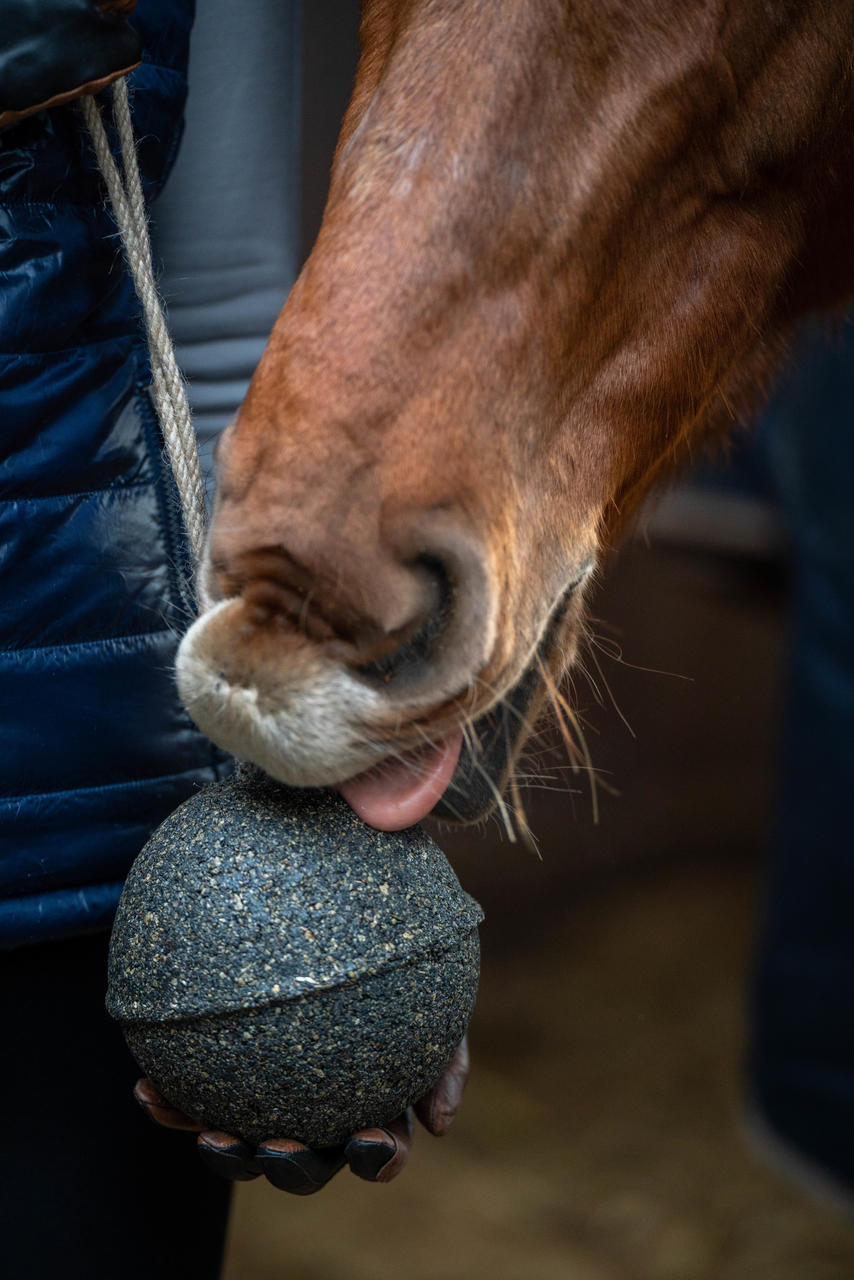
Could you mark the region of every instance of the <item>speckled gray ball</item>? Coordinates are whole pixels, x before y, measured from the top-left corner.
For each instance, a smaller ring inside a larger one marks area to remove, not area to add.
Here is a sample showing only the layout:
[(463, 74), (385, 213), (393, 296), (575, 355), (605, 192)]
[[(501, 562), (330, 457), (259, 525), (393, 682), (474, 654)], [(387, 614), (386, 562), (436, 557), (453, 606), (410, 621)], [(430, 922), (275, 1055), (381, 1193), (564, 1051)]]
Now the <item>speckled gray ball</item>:
[(244, 771), (199, 793), (179, 807), (156, 831), (132, 867), (119, 906), (111, 941), (107, 1008), (118, 1019), (137, 1062), (172, 1103), (206, 1126), (237, 1134), (253, 1144), (269, 1137), (293, 1137), (315, 1146), (335, 1145), (362, 1127), (387, 1123), (434, 1085), (466, 1029), (475, 1001), (479, 969), (478, 925), (483, 911), (462, 889), (442, 852), (419, 827), (389, 835), (367, 828), (335, 793), (286, 789), (258, 773)]

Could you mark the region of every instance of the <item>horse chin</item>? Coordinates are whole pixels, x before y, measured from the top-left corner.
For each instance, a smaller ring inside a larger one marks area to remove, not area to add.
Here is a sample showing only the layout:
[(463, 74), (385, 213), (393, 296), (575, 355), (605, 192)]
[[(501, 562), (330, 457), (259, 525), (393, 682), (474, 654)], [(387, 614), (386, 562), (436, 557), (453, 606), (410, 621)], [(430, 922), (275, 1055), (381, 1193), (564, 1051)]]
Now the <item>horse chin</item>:
[(581, 593), (580, 588), (592, 571), (588, 568), (580, 578), (568, 587), (553, 610), (535, 652), (515, 684), (496, 705), (476, 719), (464, 739), (458, 763), (449, 785), (431, 813), (432, 818), (454, 825), (467, 825), (483, 820), (502, 803), (501, 797), (547, 696), (546, 673), (557, 667), (563, 672), (571, 663), (577, 643)]
[(533, 663), (500, 704), (476, 720), (464, 740), (457, 766), (445, 791), (429, 815), (440, 821), (456, 825), (467, 825), (485, 819), (499, 804), (516, 760), (528, 735), (528, 726), (534, 710), (542, 699), (542, 678)]

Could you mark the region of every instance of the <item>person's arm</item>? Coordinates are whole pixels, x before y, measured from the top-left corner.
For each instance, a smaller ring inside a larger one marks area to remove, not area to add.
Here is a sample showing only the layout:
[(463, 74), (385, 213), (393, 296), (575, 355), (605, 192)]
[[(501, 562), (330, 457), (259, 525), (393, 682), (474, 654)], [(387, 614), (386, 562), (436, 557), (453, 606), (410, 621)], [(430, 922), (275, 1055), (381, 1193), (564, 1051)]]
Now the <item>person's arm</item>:
[(138, 65), (141, 55), (141, 41), (126, 17), (136, 8), (136, 0), (0, 0), (0, 129), (9, 126), (43, 109), (67, 103), (83, 95), (97, 92)]

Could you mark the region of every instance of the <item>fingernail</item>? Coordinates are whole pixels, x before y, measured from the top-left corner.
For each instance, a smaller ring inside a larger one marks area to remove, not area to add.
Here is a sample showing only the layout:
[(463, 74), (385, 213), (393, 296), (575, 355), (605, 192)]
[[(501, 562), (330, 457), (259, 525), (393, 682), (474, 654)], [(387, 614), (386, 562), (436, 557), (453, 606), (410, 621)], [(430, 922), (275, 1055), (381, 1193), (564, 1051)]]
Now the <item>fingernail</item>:
[(327, 1153), (320, 1151), (305, 1149), (291, 1153), (285, 1153), (260, 1145), (256, 1152), (256, 1157), (268, 1180), (278, 1189), (297, 1195), (311, 1195), (320, 1190), (343, 1164), (343, 1156), (338, 1148)]
[(212, 1143), (200, 1136), (197, 1146), (199, 1156), (205, 1166), (218, 1175), (232, 1181), (252, 1180), (262, 1172), (253, 1159), (251, 1149), (244, 1143), (237, 1141), (227, 1145), (223, 1143)]
[(375, 1180), (381, 1171), (395, 1155), (396, 1150), (394, 1146), (384, 1143), (356, 1140), (352, 1140), (347, 1147), (348, 1161), (353, 1172), (368, 1180)]

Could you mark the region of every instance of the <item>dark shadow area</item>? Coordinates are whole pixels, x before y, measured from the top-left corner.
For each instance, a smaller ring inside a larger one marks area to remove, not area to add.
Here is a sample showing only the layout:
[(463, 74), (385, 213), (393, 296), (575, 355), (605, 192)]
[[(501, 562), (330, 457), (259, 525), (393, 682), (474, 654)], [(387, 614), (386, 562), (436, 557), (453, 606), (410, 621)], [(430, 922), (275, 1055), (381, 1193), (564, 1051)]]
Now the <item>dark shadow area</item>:
[(358, 52), (359, 0), (313, 0), (303, 6), (302, 19), (303, 61), (303, 114), (301, 168), (302, 196), (301, 242), (303, 258), (307, 257), (316, 238), (327, 196), (330, 164), (340, 128), (340, 123), (350, 97)]

